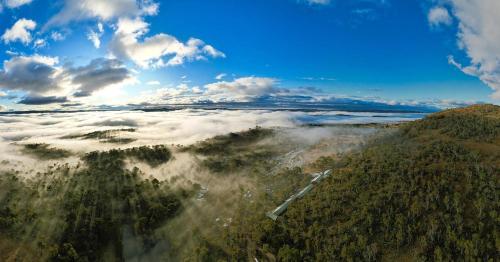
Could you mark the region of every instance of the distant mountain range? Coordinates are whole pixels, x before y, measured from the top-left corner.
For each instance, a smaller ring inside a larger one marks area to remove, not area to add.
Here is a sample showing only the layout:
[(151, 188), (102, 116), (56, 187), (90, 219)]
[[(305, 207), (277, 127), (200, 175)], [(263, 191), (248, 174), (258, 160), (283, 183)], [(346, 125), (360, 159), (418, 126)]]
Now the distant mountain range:
[(158, 104), (131, 104), (124, 106), (110, 106), (104, 105), (91, 108), (76, 109), (75, 107), (68, 107), (58, 110), (39, 110), (17, 111), (10, 111), (0, 112), (1, 114), (54, 113), (61, 112), (65, 113), (72, 112), (105, 111), (130, 110), (139, 110), (147, 112), (168, 111), (187, 109), (216, 110), (262, 110), (285, 111), (299, 111), (303, 112), (326, 111), (365, 112), (390, 113), (432, 113), (440, 110), (438, 107), (426, 105), (411, 105), (395, 104), (395, 105), (379, 102), (350, 99), (350, 98), (332, 98), (322, 101), (310, 101), (301, 97), (293, 96), (286, 99), (282, 98), (278, 99), (268, 96), (249, 102), (216, 102), (208, 101), (190, 104), (166, 104), (162, 105)]

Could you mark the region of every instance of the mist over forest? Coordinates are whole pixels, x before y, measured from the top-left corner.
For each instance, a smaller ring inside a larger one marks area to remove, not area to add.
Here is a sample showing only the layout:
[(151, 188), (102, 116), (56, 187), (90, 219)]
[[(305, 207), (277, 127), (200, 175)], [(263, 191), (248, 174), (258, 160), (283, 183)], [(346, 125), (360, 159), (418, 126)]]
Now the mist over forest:
[[(127, 261), (194, 260), (200, 255), (194, 252), (206, 244), (205, 240), (215, 238), (222, 246), (220, 235), (228, 232), (238, 211), (244, 207), (265, 213), (312, 178), (309, 174), (320, 170), (314, 164), (320, 158), (343, 154), (359, 148), (371, 137), (393, 131), (367, 122), (380, 120), (365, 112), (347, 116), (345, 112), (313, 113), (278, 111), (223, 111), (184, 110), (169, 112), (101, 112), (16, 114), (0, 116), (1, 174), (2, 231), (7, 236), (0, 241), (1, 258), (27, 260), (36, 255), (45, 260), (123, 260)], [(390, 123), (407, 119), (406, 115), (377, 113)]]

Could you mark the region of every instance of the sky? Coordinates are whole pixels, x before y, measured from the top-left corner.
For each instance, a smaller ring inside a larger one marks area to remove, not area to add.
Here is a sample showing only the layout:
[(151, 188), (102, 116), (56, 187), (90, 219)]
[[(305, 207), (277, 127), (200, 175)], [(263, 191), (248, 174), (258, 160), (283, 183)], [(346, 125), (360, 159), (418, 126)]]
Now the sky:
[(496, 0), (248, 0), (106, 0), (0, 0), (0, 110), (75, 109), (120, 106), (149, 106), (171, 104), (272, 101), (278, 104), (282, 101), (321, 103), (340, 101), (361, 101), (391, 105), (430, 106), (442, 108), (478, 103), (500, 103), (500, 89), (500, 21), (500, 1)]

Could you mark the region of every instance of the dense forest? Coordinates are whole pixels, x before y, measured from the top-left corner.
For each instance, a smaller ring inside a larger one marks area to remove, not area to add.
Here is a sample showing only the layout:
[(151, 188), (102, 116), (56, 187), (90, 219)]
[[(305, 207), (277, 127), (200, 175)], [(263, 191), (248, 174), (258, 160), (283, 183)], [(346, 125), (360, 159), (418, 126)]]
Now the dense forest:
[(422, 120), (402, 125), (397, 133), (374, 140), (361, 151), (339, 158), (324, 158), (318, 161), (318, 168), (335, 170), (333, 175), (306, 196), (290, 206), (288, 211), (275, 222), (263, 216), (264, 210), (257, 212), (248, 212), (248, 207), (243, 207), (238, 211), (233, 224), (224, 236), (224, 245), (215, 249), (211, 244), (219, 241), (215, 239), (209, 239), (198, 248), (197, 259), (203, 261), (228, 260), (330, 261), (497, 261), (500, 249), (499, 185), (500, 163), (500, 107), (491, 105), (482, 105), (459, 109), (449, 110), (432, 115)]
[[(12, 249), (17, 250), (9, 256), (0, 255), (0, 260), (14, 259), (28, 261), (40, 260), (65, 261), (119, 261), (127, 258), (123, 246), (125, 234), (132, 238), (144, 253), (153, 248), (156, 242), (153, 231), (168, 219), (174, 217), (182, 208), (181, 199), (188, 196), (183, 192), (179, 192), (170, 188), (164, 183), (155, 179), (144, 179), (138, 168), (130, 170), (124, 168), (126, 158), (133, 158), (153, 166), (170, 160), (170, 151), (164, 146), (143, 147), (122, 150), (113, 150), (102, 152), (91, 152), (82, 157), (83, 165), (75, 170), (66, 165), (51, 166), (49, 170), (29, 179), (24, 179), (15, 173), (3, 173), (0, 177), (0, 239), (0, 254), (9, 254)], [(27, 146), (39, 150), (47, 147), (43, 146)]]

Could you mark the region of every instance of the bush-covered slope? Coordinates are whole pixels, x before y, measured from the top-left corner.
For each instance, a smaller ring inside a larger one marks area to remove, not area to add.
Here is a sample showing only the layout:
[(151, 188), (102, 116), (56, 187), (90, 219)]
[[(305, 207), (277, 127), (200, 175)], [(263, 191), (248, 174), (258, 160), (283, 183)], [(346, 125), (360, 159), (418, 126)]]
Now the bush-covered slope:
[(207, 157), (203, 161), (203, 165), (211, 171), (215, 173), (227, 173), (236, 171), (245, 168), (256, 168), (262, 166), (266, 166), (267, 162), (277, 153), (275, 148), (268, 145), (257, 144), (263, 139), (271, 137), (274, 130), (257, 127), (238, 133), (231, 133), (214, 137), (200, 142), (188, 147), (184, 148), (185, 151), (190, 151)]
[(263, 260), (295, 261), (494, 261), (498, 258), (500, 247), (499, 216), (500, 204), (498, 152), (494, 153), (499, 147), (499, 130), (500, 108), (491, 104), (441, 112), (404, 126), (397, 134), (373, 142), (362, 151), (326, 165), (334, 170), (334, 174), (304, 198), (290, 206), (289, 210), (274, 223), (261, 214), (239, 216), (226, 237), (226, 256), (236, 260), (259, 258)]

